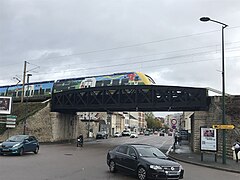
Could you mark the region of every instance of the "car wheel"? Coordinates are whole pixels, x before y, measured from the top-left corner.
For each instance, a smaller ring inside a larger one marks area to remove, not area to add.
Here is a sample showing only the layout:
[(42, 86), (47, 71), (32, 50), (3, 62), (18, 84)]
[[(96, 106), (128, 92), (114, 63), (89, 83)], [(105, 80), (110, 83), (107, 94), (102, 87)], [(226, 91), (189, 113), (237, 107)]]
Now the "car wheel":
[(110, 160), (109, 165), (109, 171), (112, 173), (116, 172), (116, 165), (114, 161), (112, 160)]
[(147, 175), (146, 171), (144, 167), (140, 166), (137, 171), (137, 176), (139, 180), (146, 180), (147, 179)]
[(25, 149), (21, 148), (19, 150), (19, 156), (22, 156), (24, 152), (24, 150)]
[(35, 150), (33, 151), (36, 155), (37, 153), (38, 155), (39, 149), (38, 145)]

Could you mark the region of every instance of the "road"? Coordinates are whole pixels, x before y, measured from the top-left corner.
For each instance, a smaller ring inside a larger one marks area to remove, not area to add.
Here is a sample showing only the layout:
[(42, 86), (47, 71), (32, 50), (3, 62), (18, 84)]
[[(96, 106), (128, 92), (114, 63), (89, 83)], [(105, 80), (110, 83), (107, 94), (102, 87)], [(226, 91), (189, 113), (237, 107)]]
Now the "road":
[[(117, 173), (113, 174), (108, 171), (108, 167), (106, 163), (106, 155), (108, 150), (120, 144), (129, 143), (146, 143), (156, 145), (166, 152), (172, 143), (172, 137), (152, 135), (153, 136), (139, 136), (139, 138), (132, 139), (128, 137), (112, 138), (94, 141), (85, 143), (83, 148), (74, 146), (76, 144), (63, 144), (41, 145), (39, 154), (28, 153), (22, 156), (0, 156), (0, 179), (7, 180), (80, 180), (132, 180), (137, 179), (133, 176), (122, 173)], [(240, 174), (231, 173), (183, 163), (182, 164), (185, 170), (184, 180), (214, 180), (216, 179), (221, 180), (235, 180), (240, 179)]]

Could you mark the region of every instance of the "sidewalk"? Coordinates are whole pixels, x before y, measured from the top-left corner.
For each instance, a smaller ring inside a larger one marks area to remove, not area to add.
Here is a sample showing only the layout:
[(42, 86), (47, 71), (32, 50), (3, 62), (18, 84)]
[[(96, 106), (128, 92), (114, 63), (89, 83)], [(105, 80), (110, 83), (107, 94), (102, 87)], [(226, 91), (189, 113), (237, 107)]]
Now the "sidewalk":
[(176, 145), (176, 147), (175, 151), (171, 150), (168, 155), (172, 158), (177, 160), (180, 161), (193, 164), (207, 167), (216, 169), (223, 170), (231, 172), (240, 173), (240, 160), (238, 163), (234, 160), (229, 158), (226, 159), (226, 164), (223, 164), (222, 161), (222, 157), (217, 157), (217, 162), (215, 162), (215, 154), (213, 153), (203, 153), (203, 161), (201, 161), (201, 154), (192, 152), (189, 146), (188, 142), (183, 142), (181, 146), (180, 145)]

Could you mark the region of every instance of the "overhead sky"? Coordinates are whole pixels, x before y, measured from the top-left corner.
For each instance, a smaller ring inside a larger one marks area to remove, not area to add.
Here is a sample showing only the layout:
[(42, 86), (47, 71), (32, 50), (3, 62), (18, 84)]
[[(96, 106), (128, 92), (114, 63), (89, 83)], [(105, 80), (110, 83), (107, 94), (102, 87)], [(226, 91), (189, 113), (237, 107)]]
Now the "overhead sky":
[(207, 16), (214, 20), (222, 22), (228, 25), (224, 30), (225, 52), (226, 93), (240, 95), (240, 20), (240, 0), (30, 0), (0, 0), (0, 6), (0, 86), (18, 83), (15, 78), (22, 79), (24, 62), (27, 61), (27, 71), (33, 75), (29, 78), (31, 82), (60, 79), (64, 78), (89, 76), (132, 71), (139, 71), (150, 75), (158, 85), (186, 86), (195, 87), (209, 87), (222, 91), (222, 56), (221, 35), (222, 25), (212, 22), (200, 22), (200, 17)]

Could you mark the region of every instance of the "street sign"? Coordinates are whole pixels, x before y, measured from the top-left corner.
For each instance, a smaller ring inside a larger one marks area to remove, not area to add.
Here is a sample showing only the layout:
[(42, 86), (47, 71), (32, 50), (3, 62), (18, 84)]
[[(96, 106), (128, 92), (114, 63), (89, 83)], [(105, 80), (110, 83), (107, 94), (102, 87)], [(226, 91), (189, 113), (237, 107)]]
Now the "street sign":
[(7, 117), (6, 115), (7, 119), (16, 119), (18, 117), (14, 115), (7, 115)]
[(7, 123), (6, 128), (15, 128), (17, 126), (13, 125), (8, 125)]
[(15, 125), (16, 123), (16, 121), (8, 121), (7, 120), (6, 125)]
[(17, 116), (13, 115), (4, 115), (6, 116), (1, 116), (0, 119), (0, 124), (6, 124), (6, 128), (15, 128), (16, 126), (16, 122)]
[(177, 124), (177, 120), (176, 119), (172, 119), (171, 121), (172, 125), (176, 125)]
[(212, 128), (217, 129), (233, 129), (236, 127), (233, 125), (227, 125), (223, 124), (225, 125), (212, 125)]

